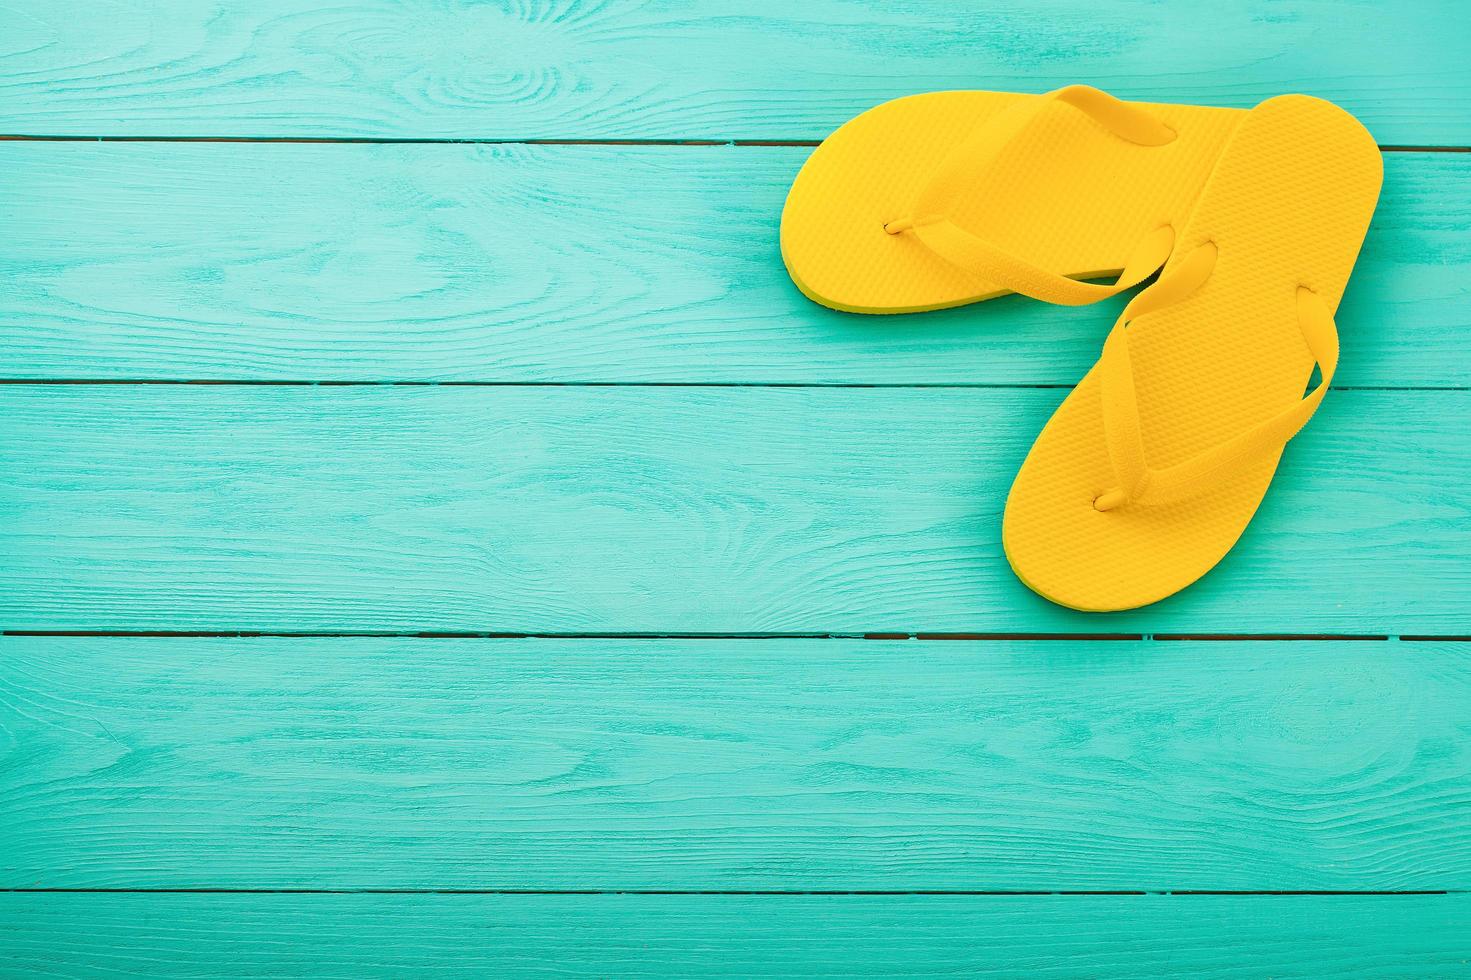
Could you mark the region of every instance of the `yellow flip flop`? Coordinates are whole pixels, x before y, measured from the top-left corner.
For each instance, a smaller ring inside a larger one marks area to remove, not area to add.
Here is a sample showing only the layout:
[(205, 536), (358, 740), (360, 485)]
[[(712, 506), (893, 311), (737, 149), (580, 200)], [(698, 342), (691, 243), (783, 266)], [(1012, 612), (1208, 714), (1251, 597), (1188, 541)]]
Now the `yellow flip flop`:
[[(1070, 86), (1042, 96), (983, 91), (936, 92), (902, 98), (877, 106), (845, 124), (816, 149), (800, 171), (787, 198), (781, 225), (782, 255), (792, 278), (806, 296), (827, 307), (858, 313), (902, 313), (953, 307), (1015, 292), (1056, 303), (1078, 305), (1106, 298), (1145, 279), (1163, 265), (1221, 149), (1244, 113), (1236, 109), (1123, 102), (1088, 86)], [(1120, 278), (1109, 286), (1078, 281), (1115, 276)]]
[[(1085, 611), (1123, 610), (1157, 601), (1193, 583), (1231, 549), (1263, 499), (1284, 446), (1310, 418), (1327, 392), (1338, 359), (1338, 339), (1333, 317), (1370, 221), (1382, 179), (1382, 161), (1374, 140), (1353, 117), (1330, 103), (1297, 94), (1267, 100), (1247, 114), (1224, 149), (1160, 279), (1133, 299), (1106, 340), (1100, 359), (1045, 425), (1014, 481), (1003, 518), (1003, 543), (1011, 566), (1025, 585), (1054, 602)], [(1321, 381), (1304, 398), (1316, 363)]]

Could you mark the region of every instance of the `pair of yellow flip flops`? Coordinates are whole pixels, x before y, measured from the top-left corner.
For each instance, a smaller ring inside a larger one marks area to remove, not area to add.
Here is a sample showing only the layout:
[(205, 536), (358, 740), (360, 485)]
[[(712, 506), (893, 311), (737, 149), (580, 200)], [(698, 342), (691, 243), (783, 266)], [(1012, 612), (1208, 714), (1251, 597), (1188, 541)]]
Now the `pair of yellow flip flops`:
[[(1267, 491), (1283, 447), (1312, 415), (1328, 390), (1339, 354), (1333, 317), (1370, 221), (1383, 175), (1377, 144), (1354, 118), (1329, 102), (1296, 94), (1273, 98), (1250, 110), (1123, 102), (1083, 85), (1039, 96), (979, 91), (929, 93), (882, 104), (845, 124), (813, 153), (792, 185), (781, 223), (782, 253), (801, 292), (827, 307), (858, 313), (904, 313), (958, 306), (1014, 292), (1057, 304), (1080, 305), (1116, 294), (1160, 272), (1127, 306), (1104, 343), (1102, 355), (1043, 428), (1011, 487), (1003, 523), (1003, 544), (1013, 570), (1030, 589), (1059, 604), (1092, 612), (1132, 608), (1165, 598), (1200, 578), (1233, 547)], [(1304, 398), (1316, 366), (1321, 379)]]

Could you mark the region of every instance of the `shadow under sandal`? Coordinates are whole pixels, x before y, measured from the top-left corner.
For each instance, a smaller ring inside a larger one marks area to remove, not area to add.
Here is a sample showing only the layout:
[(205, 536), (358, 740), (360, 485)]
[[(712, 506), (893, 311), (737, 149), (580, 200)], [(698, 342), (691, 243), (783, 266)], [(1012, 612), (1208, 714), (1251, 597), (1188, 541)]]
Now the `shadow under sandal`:
[[(1333, 317), (1371, 219), (1382, 179), (1382, 161), (1374, 140), (1352, 116), (1327, 101), (1291, 94), (1268, 100), (1249, 112), (1222, 153), (1161, 279), (1133, 299), (1108, 337), (1099, 360), (1046, 424), (1023, 464), (1009, 494), (1003, 525), (1004, 549), (1017, 576), (1035, 592), (1061, 605), (1088, 611), (1121, 610), (1155, 602), (1198, 580), (1229, 551), (1250, 521), (1273, 478), (1281, 451), (1322, 402), (1337, 363), (1338, 339)], [(1304, 397), (1316, 364), (1321, 382)]]
[[(838, 129), (813, 152), (793, 183), (780, 225), (782, 251), (790, 276), (806, 296), (827, 307), (858, 313), (914, 312), (962, 305), (1014, 292), (1058, 304), (1079, 305), (1103, 299), (1142, 281), (1163, 265), (1227, 138), (1246, 113), (1238, 109), (1123, 102), (1088, 86), (1070, 86), (1042, 96), (982, 91), (936, 92), (896, 99), (867, 111)], [(1119, 280), (1106, 285), (1078, 281), (1105, 277)]]

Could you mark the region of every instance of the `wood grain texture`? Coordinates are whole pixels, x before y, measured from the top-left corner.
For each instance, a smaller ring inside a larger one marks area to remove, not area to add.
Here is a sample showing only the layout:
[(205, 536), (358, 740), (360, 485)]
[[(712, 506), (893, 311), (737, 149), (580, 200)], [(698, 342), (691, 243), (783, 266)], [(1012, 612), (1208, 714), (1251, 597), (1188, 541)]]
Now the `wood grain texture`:
[(835, 0), (724, 2), (720, 0), (529, 0), (509, 4), (448, 0), (364, 0), (306, 5), (290, 0), (152, 0), (142, 3), (93, 1), (88, 12), (49, 0), (9, 0), (0, 10), (0, 51), (8, 76), (0, 106), (0, 131), (11, 133), (419, 138), (820, 138), (857, 112), (897, 95), (949, 87), (1041, 91), (1082, 80), (1131, 98), (1248, 106), (1273, 95), (1299, 91), (1341, 102), (1384, 143), (1471, 145), (1471, 80), (1465, 71), (1471, 22), (1465, 5), (1447, 0), (1395, 3), (1288, 0), (1267, 7), (1245, 0), (1200, 5), (1129, 0), (1104, 6), (1082, 0), (911, 0), (857, 4)]
[[(801, 148), (49, 144), (0, 143), (8, 192), (0, 196), (0, 350), (0, 377), (599, 382), (1072, 384), (1091, 364), (1123, 301), (1067, 310), (1013, 298), (919, 317), (861, 317), (830, 312), (800, 297), (781, 266), (777, 225), (787, 187), (808, 151)], [(1339, 319), (1344, 346), (1339, 385), (1466, 386), (1471, 374), (1471, 154), (1388, 154), (1384, 197)]]
[(0, 961), (19, 975), (58, 977), (145, 975), (156, 977), (597, 976), (848, 976), (1111, 977), (1334, 978), (1455, 977), (1469, 973), (1471, 901), (1467, 896), (1095, 896), (1081, 897), (909, 896), (389, 895), (8, 895), (0, 895)]
[(1015, 580), (1000, 550), (1000, 519), (1011, 476), (1064, 391), (1031, 389), (148, 386), (0, 385), (0, 454), (6, 475), (0, 499), (0, 629), (160, 630), (779, 633), (952, 632), (1173, 632), (1471, 634), (1471, 450), (1461, 422), (1471, 410), (1471, 392), (1338, 391), (1290, 449), (1269, 495), (1238, 546), (1208, 578), (1165, 602), (1130, 613), (1089, 616), (1038, 599)]
[(1471, 880), (1471, 661), (1465, 644), (1293, 641), (437, 640), (0, 637), (0, 888), (224, 888), (1212, 890), (1466, 890)]

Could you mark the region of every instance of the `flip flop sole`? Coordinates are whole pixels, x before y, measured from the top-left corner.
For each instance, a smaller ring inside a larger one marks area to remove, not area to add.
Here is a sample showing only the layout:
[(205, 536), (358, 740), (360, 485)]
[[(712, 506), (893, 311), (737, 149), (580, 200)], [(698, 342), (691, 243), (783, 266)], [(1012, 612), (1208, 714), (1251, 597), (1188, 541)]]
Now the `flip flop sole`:
[[(1141, 318), (1127, 327), (1140, 429), (1151, 467), (1166, 468), (1198, 455), (1268, 420), (1300, 400), (1316, 365), (1296, 310), (1297, 291), (1304, 286), (1336, 310), (1369, 224), (1382, 180), (1382, 160), (1373, 139), (1353, 117), (1332, 104), (1304, 96), (1282, 96), (1252, 109), (1224, 148), (1161, 278), (1195, 248), (1213, 242), (1218, 257), (1207, 282), (1183, 300)], [(1276, 470), (1281, 450), (1243, 465), (1202, 494), (1175, 504), (1152, 506), (1128, 504), (1103, 512), (1094, 507), (1095, 498), (1116, 482), (1105, 439), (1100, 370), (1096, 365), (1059, 407), (1038, 437), (1011, 488), (1003, 523), (1003, 545), (1014, 572), (1029, 588), (1058, 604), (1092, 612), (1145, 606), (1178, 591), (1203, 576), (1232, 548), (1258, 508)]]

